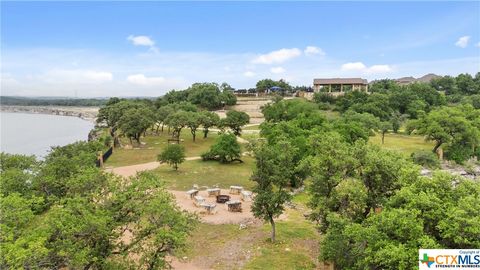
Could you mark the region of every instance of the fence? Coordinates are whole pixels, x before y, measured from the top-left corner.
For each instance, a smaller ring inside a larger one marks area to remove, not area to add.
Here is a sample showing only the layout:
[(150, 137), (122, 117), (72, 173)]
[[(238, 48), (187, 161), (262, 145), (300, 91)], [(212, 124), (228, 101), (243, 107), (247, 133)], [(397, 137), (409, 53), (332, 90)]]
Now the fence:
[(98, 167), (102, 167), (104, 162), (112, 155), (113, 151), (113, 147), (110, 147), (107, 151), (100, 156), (98, 158), (96, 161), (96, 166)]

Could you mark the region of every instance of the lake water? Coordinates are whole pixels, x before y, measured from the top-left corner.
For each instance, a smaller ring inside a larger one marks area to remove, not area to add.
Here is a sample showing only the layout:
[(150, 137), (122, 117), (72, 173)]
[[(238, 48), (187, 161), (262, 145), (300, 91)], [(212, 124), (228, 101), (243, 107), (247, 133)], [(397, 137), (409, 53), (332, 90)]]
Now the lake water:
[(12, 113), (0, 112), (0, 150), (4, 152), (16, 154), (35, 155), (39, 157), (45, 156), (49, 151), (52, 146), (63, 146), (81, 140), (87, 141), (89, 131), (93, 128), (94, 123), (75, 117), (40, 114), (16, 113)]

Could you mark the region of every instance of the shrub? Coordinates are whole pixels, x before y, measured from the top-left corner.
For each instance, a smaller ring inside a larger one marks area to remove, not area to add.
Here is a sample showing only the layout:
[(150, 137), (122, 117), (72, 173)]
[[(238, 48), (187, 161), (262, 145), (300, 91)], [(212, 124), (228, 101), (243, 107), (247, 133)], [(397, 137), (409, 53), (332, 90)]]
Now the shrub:
[(178, 168), (178, 164), (179, 164), (185, 161), (185, 151), (184, 147), (178, 144), (169, 144), (158, 157), (158, 161), (167, 163), (173, 167), (176, 171)]
[(413, 162), (422, 166), (429, 168), (439, 168), (440, 166), (440, 162), (436, 154), (430, 151), (423, 150), (421, 151), (417, 151), (413, 153), (411, 155)]
[(316, 103), (325, 103), (334, 104), (336, 100), (336, 99), (333, 95), (326, 93), (315, 93), (313, 98)]
[(467, 145), (458, 143), (453, 143), (445, 148), (445, 155), (446, 159), (454, 161), (458, 164), (462, 164), (475, 154), (474, 153), (471, 145)]
[(239, 144), (236, 139), (236, 135), (229, 133), (224, 133), (219, 136), (214, 144), (209, 151), (201, 155), (203, 160), (217, 160), (223, 163), (229, 163), (233, 161), (238, 161), (243, 162), (240, 160), (241, 154), (241, 148)]

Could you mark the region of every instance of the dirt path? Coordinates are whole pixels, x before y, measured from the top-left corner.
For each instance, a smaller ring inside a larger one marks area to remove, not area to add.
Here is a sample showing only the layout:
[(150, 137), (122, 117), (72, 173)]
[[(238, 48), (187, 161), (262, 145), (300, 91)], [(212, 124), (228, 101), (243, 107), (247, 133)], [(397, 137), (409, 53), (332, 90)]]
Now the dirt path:
[[(138, 172), (151, 170), (155, 169), (161, 165), (163, 164), (155, 160), (155, 162), (144, 163), (140, 164), (126, 166), (111, 168), (104, 169), (108, 172), (110, 172), (124, 177), (128, 177), (136, 175)], [(201, 159), (201, 157), (197, 156), (195, 157), (187, 157), (186, 160), (188, 161)]]

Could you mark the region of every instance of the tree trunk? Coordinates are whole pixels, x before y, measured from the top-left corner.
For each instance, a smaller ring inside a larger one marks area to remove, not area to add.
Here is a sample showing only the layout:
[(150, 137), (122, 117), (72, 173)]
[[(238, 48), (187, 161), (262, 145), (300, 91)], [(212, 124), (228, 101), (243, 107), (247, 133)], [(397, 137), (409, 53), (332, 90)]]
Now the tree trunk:
[(207, 135), (209, 131), (208, 129), (204, 129), (203, 134), (204, 132), (204, 137), (202, 138), (206, 139), (207, 137)]
[(177, 170), (178, 170), (178, 164), (176, 163), (174, 163), (174, 169)]
[(385, 133), (382, 133), (382, 144), (384, 144), (384, 141)]
[(271, 239), (272, 243), (275, 242), (275, 237), (276, 233), (275, 228), (275, 223), (273, 217), (270, 217), (271, 231)]
[(191, 133), (193, 138), (193, 142), (195, 142), (196, 136), (196, 132), (195, 131), (191, 131)]
[(443, 142), (439, 141), (437, 141), (433, 149), (433, 153), (437, 153), (438, 148), (442, 145)]
[(159, 127), (161, 126), (157, 125), (156, 131), (156, 135), (158, 135)]

